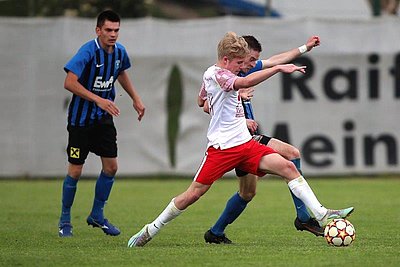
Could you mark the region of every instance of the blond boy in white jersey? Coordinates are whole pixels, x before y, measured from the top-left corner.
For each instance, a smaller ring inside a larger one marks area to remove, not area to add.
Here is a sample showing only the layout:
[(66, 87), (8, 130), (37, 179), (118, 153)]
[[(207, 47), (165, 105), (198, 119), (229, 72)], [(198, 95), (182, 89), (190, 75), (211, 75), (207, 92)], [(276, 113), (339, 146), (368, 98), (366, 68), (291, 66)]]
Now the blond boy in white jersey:
[(245, 77), (236, 76), (242, 68), (249, 51), (246, 41), (232, 32), (228, 32), (218, 44), (218, 61), (205, 72), (203, 78), (202, 94), (206, 94), (210, 108), (211, 119), (207, 133), (208, 147), (202, 162), (193, 180), (188, 189), (174, 198), (154, 221), (146, 225), (136, 234), (129, 239), (127, 247), (143, 246), (147, 243), (159, 232), (161, 228), (181, 214), (185, 209), (197, 201), (202, 195), (206, 193), (213, 183), (226, 173), (237, 167), (242, 170), (262, 177), (267, 173), (274, 173), (284, 178), (292, 192), (305, 203), (313, 213), (320, 224), (325, 225), (331, 218), (340, 218), (344, 213), (349, 214), (354, 208), (342, 210), (329, 210), (320, 204), (310, 187), (291, 161), (286, 160), (272, 149), (253, 140), (247, 129), (243, 108), (238, 90), (242, 88), (246, 88), (257, 85), (279, 72), (290, 73), (297, 71), (305, 73), (305, 66), (298, 67), (292, 64), (280, 65), (253, 73)]

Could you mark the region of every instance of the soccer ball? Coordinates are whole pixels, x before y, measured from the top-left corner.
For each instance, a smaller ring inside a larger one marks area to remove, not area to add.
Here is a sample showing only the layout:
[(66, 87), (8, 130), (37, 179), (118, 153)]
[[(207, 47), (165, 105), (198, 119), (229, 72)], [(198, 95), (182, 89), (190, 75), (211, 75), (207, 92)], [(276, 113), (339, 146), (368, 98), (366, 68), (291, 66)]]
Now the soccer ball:
[(355, 239), (355, 229), (351, 222), (345, 219), (335, 219), (326, 225), (324, 232), (324, 236), (326, 240), (329, 245), (338, 246), (347, 246), (351, 244)]

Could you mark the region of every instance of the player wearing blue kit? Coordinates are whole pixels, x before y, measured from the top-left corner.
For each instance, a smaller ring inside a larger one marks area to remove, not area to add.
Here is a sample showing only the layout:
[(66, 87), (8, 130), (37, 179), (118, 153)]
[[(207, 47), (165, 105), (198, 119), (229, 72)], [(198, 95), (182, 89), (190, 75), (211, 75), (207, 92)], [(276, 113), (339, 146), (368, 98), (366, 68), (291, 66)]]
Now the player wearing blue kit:
[(101, 158), (102, 169), (96, 183), (94, 200), (92, 209), (87, 219), (88, 225), (102, 229), (105, 234), (115, 236), (120, 234), (120, 230), (105, 218), (103, 212), (105, 204), (109, 197), (114, 182), (114, 178), (118, 168), (117, 155), (116, 129), (113, 122), (113, 116), (118, 116), (121, 112), (114, 102), (115, 96), (114, 82), (117, 80), (133, 101), (133, 107), (138, 114), (138, 121), (142, 119), (145, 111), (145, 107), (126, 71), (131, 65), (128, 55), (124, 47), (116, 42), (118, 38), (120, 25), (120, 18), (117, 13), (108, 10), (98, 14), (96, 29), (97, 38), (88, 42), (81, 47), (77, 53), (64, 67), (67, 74), (64, 85), (65, 89), (69, 90), (73, 94), (68, 111), (68, 122), (67, 129), (69, 134), (67, 150), (68, 158), (68, 172), (64, 180), (62, 191), (62, 209), (59, 224), (59, 237), (72, 237), (71, 210), (74, 199), (78, 181), (81, 175), (84, 164), (89, 152), (94, 153)]
[[(236, 173), (239, 178), (240, 188), (228, 201), (224, 210), (215, 224), (204, 235), (205, 241), (209, 243), (228, 244), (233, 243), (224, 233), (227, 226), (236, 220), (254, 197), (256, 193), (257, 176), (235, 169)], [(289, 62), (303, 53), (309, 51), (314, 47), (320, 44), (319, 36), (312, 36), (305, 45), (274, 56), (266, 60), (258, 60), (262, 49), (261, 45), (255, 37), (251, 36), (243, 36), (249, 46), (250, 52), (250, 56), (248, 57), (246, 66), (238, 75), (244, 77), (251, 73), (262, 70), (262, 69)], [(241, 97), (248, 128), (255, 139), (262, 144), (270, 146), (285, 158), (293, 162), (301, 174), (300, 161), (300, 153), (298, 149), (291, 145), (274, 138), (259, 133), (258, 126), (256, 122), (251, 102), (251, 99), (254, 88), (242, 90)], [(323, 236), (323, 229), (313, 217), (309, 213), (304, 203), (289, 190), (293, 199), (297, 215), (294, 223), (297, 230), (306, 230), (318, 236)], [(199, 100), (200, 106), (202, 101)]]

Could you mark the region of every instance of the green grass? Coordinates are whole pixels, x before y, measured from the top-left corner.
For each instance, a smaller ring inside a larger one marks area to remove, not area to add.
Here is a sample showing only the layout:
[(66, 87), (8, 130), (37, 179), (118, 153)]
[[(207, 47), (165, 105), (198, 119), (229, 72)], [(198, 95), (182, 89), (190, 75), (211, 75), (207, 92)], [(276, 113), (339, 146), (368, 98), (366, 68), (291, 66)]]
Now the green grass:
[(399, 253), (400, 235), (400, 199), (399, 195), (400, 179), (374, 179), (364, 178), (350, 179), (346, 178), (310, 179), (309, 182), (322, 203), (328, 207), (337, 208), (354, 205), (356, 210), (350, 218), (356, 229), (357, 236), (355, 241), (350, 247), (338, 248), (328, 246), (323, 238), (314, 236), (307, 232), (297, 232), (293, 225), (295, 214), (290, 195), (284, 182), (274, 178), (260, 181), (258, 187), (258, 194), (239, 219), (227, 229), (227, 235), (235, 242), (234, 246), (205, 244), (203, 234), (214, 222), (225, 205), (226, 201), (237, 189), (237, 182), (233, 179), (223, 179), (217, 182), (204, 197), (169, 225), (145, 247), (129, 249), (125, 246), (130, 236), (135, 233), (146, 223), (154, 219), (168, 203), (173, 196), (185, 190), (192, 178), (177, 180), (116, 180), (110, 200), (105, 209), (106, 216), (122, 230), (121, 236), (115, 237), (105, 236), (101, 230), (88, 227), (85, 221), (92, 204), (94, 184), (94, 180), (80, 180), (73, 209), (74, 238), (60, 239), (57, 232), (62, 181), (14, 181), (4, 180), (0, 181), (0, 265), (5, 266), (213, 266), (398, 266), (400, 261)]

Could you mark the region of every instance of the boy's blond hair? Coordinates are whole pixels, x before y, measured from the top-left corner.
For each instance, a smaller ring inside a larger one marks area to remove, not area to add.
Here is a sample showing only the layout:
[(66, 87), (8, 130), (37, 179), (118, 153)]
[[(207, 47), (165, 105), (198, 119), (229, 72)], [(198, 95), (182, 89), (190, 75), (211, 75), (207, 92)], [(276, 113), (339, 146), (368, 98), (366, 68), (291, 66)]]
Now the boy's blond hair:
[(242, 58), (246, 57), (249, 52), (248, 44), (247, 43), (244, 38), (240, 37), (234, 32), (227, 32), (221, 41), (219, 42), (218, 47), (218, 60), (222, 59), (225, 55), (230, 61), (234, 58)]

